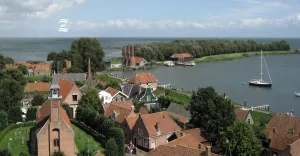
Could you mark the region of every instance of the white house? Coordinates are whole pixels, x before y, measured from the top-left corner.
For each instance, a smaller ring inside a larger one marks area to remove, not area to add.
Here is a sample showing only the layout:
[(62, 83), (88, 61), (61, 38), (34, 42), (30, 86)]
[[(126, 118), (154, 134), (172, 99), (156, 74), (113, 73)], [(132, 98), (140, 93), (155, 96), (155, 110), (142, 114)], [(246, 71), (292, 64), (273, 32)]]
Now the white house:
[(100, 99), (102, 100), (103, 104), (111, 103), (112, 102), (112, 98), (111, 94), (107, 92), (104, 90), (100, 91), (98, 94)]

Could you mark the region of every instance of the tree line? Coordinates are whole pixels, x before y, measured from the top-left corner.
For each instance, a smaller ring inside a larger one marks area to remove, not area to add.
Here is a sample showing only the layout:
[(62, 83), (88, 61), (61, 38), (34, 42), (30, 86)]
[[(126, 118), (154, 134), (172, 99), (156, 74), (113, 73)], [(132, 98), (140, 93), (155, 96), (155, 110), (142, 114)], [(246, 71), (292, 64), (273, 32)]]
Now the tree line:
[(134, 45), (135, 47), (135, 55), (142, 57), (149, 61), (153, 60), (158, 61), (163, 61), (168, 59), (175, 53), (183, 53), (187, 52), (194, 56), (195, 58), (199, 58), (205, 56), (222, 54), (244, 52), (250, 52), (263, 50), (264, 51), (284, 51), (292, 49), (288, 42), (284, 40), (272, 42), (258, 42), (254, 40), (220, 40), (216, 39), (214, 40), (178, 40), (170, 42), (155, 42), (144, 44), (138, 44)]

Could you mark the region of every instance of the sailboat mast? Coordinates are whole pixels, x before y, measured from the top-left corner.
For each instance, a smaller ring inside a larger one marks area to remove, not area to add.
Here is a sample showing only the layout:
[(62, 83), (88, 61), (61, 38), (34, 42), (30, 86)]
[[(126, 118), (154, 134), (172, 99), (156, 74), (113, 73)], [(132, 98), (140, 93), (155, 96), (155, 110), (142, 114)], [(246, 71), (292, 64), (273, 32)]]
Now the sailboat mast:
[(262, 83), (262, 75), (263, 77), (262, 69), (263, 65), (262, 62), (263, 58), (262, 51), (261, 49), (261, 79), (260, 79)]

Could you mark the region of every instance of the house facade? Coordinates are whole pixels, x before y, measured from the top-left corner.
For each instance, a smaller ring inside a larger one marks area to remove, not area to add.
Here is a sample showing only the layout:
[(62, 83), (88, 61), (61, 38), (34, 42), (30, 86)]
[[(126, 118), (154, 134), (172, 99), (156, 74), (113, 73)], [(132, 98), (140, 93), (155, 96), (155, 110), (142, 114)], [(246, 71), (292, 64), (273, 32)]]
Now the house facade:
[(76, 114), (76, 110), (78, 106), (82, 96), (82, 93), (74, 82), (70, 82), (66, 80), (62, 79), (59, 79), (60, 93), (62, 97), (62, 103), (67, 104), (69, 105), (72, 111), (71, 118), (75, 118)]
[(99, 94), (99, 97), (105, 104), (115, 102), (126, 101), (128, 98), (128, 96), (121, 91), (115, 89), (110, 87), (108, 87), (105, 91), (101, 91), (97, 94)]
[(58, 84), (58, 79), (55, 75), (50, 88), (50, 94), (47, 101), (43, 105), (37, 109), (36, 117), (36, 150), (38, 156), (47, 156), (51, 155), (54, 151), (62, 151), (67, 156), (74, 156), (77, 152), (74, 138), (75, 134), (72, 128), (71, 122), (70, 121), (65, 110), (61, 106), (61, 101), (62, 97), (60, 94), (60, 88)]
[(165, 145), (166, 144), (170, 141), (175, 138), (177, 138), (177, 134), (181, 131), (181, 129), (170, 117), (167, 112), (159, 112), (157, 113), (147, 114), (143, 115), (139, 114), (139, 116), (133, 128), (133, 143), (138, 147), (144, 150), (149, 151), (161, 145)]
[(40, 76), (50, 76), (51, 74), (51, 65), (47, 63), (40, 63), (42, 64), (37, 64), (37, 65), (33, 70), (33, 75)]
[(140, 96), (139, 100), (140, 102), (144, 102), (144, 104), (150, 111), (151, 107), (156, 107), (157, 105), (158, 98), (152, 93), (152, 90), (149, 85)]
[(134, 57), (135, 61), (135, 66), (138, 67), (142, 67), (146, 65), (147, 63), (147, 62), (144, 58), (140, 57)]
[(253, 119), (250, 111), (248, 110), (244, 110), (240, 108), (236, 108), (235, 111), (236, 116), (239, 121), (243, 121), (249, 124), (254, 124), (254, 120)]

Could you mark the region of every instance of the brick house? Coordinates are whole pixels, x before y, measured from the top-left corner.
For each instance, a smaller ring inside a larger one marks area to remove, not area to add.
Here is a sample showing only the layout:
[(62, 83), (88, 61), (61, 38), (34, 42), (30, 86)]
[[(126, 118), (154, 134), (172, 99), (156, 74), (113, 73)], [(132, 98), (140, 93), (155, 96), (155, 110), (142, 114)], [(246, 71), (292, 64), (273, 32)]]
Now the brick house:
[(66, 80), (62, 79), (59, 79), (60, 93), (62, 97), (61, 102), (69, 105), (72, 111), (72, 118), (75, 118), (76, 115), (75, 114), (77, 108), (80, 100), (82, 96), (82, 93), (74, 82), (70, 82)]
[(18, 69), (18, 65), (10, 64), (5, 64), (5, 68), (8, 69)]
[(135, 66), (138, 67), (142, 67), (146, 65), (147, 63), (147, 62), (144, 58), (140, 57), (134, 57), (135, 61)]
[(185, 146), (179, 145), (173, 146), (163, 145), (158, 147), (152, 151), (146, 154), (145, 156), (219, 156), (216, 154), (211, 152), (211, 148), (210, 146), (205, 149), (207, 150), (201, 150)]
[(134, 46), (130, 45), (126, 45), (128, 46), (124, 46), (122, 50), (122, 63), (121, 65), (129, 67), (142, 67), (146, 65), (147, 63), (147, 62), (144, 58), (140, 57), (135, 57), (134, 52)]
[(36, 141), (35, 139), (36, 144), (37, 156), (47, 156), (51, 155), (55, 151), (62, 151), (67, 156), (74, 156), (76, 152), (76, 147), (74, 138), (75, 134), (72, 128), (72, 126), (65, 110), (61, 106), (61, 101), (62, 97), (60, 94), (60, 88), (58, 84), (58, 78), (54, 77), (50, 89), (50, 94), (47, 101), (43, 105), (37, 109), (36, 117)]
[(37, 65), (33, 70), (33, 74), (35, 75), (46, 76), (50, 76), (51, 74), (51, 65), (47, 63), (40, 63), (42, 64), (37, 64)]
[(269, 145), (270, 151), (265, 153), (267, 154), (265, 155), (272, 156), (293, 156), (300, 155), (300, 118), (295, 116), (291, 116), (287, 114), (277, 114), (273, 116), (273, 117), (268, 123), (266, 126), (267, 135), (267, 139), (271, 140)]
[(210, 146), (210, 144), (204, 136), (202, 129), (198, 128), (193, 128), (195, 129), (190, 129), (182, 131), (184, 137), (186, 135), (191, 135), (193, 138), (197, 140), (197, 143), (202, 147), (198, 149), (205, 150), (206, 147), (209, 146)]
[(134, 84), (140, 85), (141, 87), (145, 88), (149, 87), (147, 86), (149, 85), (151, 89), (155, 90), (156, 89), (158, 85), (158, 81), (152, 74), (148, 72), (149, 73), (144, 73), (136, 74), (130, 78), (129, 83)]
[(254, 121), (251, 114), (249, 110), (244, 110), (240, 108), (236, 108), (235, 111), (236, 116), (239, 121), (243, 121), (249, 124), (254, 124)]
[[(27, 83), (25, 87), (24, 88), (25, 97), (23, 98), (22, 102), (22, 106), (25, 106), (30, 103), (33, 97), (33, 94), (39, 92), (37, 93), (47, 94), (49, 93), (50, 83), (38, 82), (34, 83)], [(27, 109), (26, 110), (24, 113), (26, 113)]]
[(122, 130), (123, 129), (125, 137), (125, 143), (127, 143), (128, 144), (131, 140), (132, 142), (133, 132), (134, 131), (132, 131), (135, 124), (138, 118), (138, 115), (135, 113), (131, 113), (130, 115), (126, 116), (121, 125)]
[(168, 114), (167, 112), (157, 112), (159, 113), (145, 114), (143, 115), (139, 114), (139, 116), (132, 130), (133, 132), (133, 143), (138, 147), (147, 151), (154, 149), (159, 146), (162, 145), (166, 144), (170, 141), (176, 139), (179, 134), (181, 130), (181, 129), (171, 118)]

